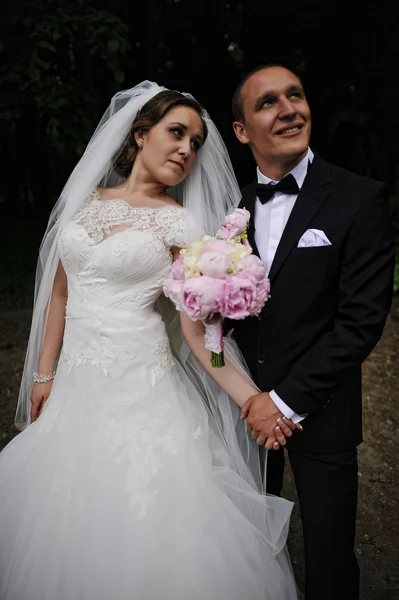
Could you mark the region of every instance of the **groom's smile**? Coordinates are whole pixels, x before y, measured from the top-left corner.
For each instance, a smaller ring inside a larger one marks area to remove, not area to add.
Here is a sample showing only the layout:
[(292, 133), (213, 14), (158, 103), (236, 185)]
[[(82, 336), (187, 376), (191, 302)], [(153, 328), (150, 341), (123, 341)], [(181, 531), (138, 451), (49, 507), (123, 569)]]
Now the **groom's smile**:
[(295, 125), (291, 125), (289, 128), (285, 127), (277, 131), (277, 135), (288, 135), (295, 134), (299, 133), (302, 129), (303, 128), (303, 124), (299, 123)]
[(244, 83), (241, 90), (241, 97), (243, 117), (242, 122), (234, 122), (235, 134), (242, 143), (250, 145), (256, 161), (263, 173), (273, 178), (278, 178), (275, 174), (269, 172), (275, 165), (284, 166), (289, 170), (305, 156), (308, 148), (311, 129), (311, 115), (301, 82), (292, 72), (282, 67), (268, 67), (257, 72), (248, 78)]

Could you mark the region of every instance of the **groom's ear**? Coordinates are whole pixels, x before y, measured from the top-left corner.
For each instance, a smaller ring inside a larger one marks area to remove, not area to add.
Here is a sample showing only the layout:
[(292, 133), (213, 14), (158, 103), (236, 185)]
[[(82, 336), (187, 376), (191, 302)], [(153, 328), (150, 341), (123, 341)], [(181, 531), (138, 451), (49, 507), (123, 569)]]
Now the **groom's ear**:
[(233, 123), (233, 129), (238, 140), (243, 144), (248, 144), (250, 141), (246, 133), (245, 125), (242, 123), (238, 121), (237, 121)]

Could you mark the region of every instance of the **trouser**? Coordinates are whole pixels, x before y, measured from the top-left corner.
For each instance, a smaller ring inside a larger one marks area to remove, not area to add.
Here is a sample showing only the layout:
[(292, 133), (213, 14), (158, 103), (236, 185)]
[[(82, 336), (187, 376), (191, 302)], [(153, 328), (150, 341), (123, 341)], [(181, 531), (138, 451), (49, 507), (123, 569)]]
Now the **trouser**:
[[(298, 494), (303, 528), (305, 555), (305, 600), (359, 600), (359, 569), (354, 549), (357, 499), (358, 481), (357, 451), (355, 450), (331, 454), (320, 454), (292, 451), (288, 452)], [(267, 492), (280, 496), (283, 481), (284, 461), (284, 450), (270, 451), (267, 458)]]

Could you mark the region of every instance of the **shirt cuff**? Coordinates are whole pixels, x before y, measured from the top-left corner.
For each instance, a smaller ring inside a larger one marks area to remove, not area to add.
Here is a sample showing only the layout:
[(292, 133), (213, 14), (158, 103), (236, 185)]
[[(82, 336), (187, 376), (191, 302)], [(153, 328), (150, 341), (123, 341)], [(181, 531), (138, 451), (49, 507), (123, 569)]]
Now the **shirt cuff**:
[(269, 394), (273, 401), (279, 409), (287, 419), (291, 419), (295, 424), (303, 420), (305, 416), (296, 414), (290, 407), (289, 408), (273, 389)]

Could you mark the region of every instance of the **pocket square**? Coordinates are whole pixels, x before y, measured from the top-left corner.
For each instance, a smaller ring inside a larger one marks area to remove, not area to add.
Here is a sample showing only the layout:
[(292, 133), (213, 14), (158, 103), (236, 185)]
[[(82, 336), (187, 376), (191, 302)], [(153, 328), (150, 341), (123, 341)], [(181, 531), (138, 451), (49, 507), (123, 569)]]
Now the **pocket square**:
[(316, 229), (308, 229), (302, 236), (299, 241), (297, 247), (301, 248), (310, 247), (328, 246), (331, 245), (331, 242), (323, 231)]

